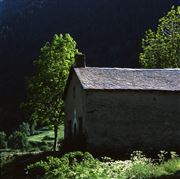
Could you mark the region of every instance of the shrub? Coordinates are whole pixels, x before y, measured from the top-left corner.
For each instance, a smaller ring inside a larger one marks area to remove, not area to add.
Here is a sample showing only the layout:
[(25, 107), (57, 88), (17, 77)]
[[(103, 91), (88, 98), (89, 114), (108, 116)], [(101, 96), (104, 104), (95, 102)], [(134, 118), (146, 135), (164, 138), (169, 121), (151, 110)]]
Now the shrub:
[(164, 163), (166, 158), (167, 152), (162, 150), (162, 152), (161, 150), (159, 154), (158, 155), (159, 161), (160, 163)]
[(8, 139), (8, 146), (13, 149), (28, 149), (29, 146), (30, 148), (29, 143), (27, 137), (27, 135), (26, 134), (19, 131), (14, 131), (16, 132), (12, 132), (14, 133), (10, 135)]
[(7, 148), (6, 134), (6, 133), (2, 131), (1, 133), (0, 131), (0, 148), (3, 149)]
[(170, 174), (172, 174), (176, 172), (178, 168), (180, 172), (180, 163), (178, 158), (175, 159), (175, 158), (171, 160), (169, 160), (166, 162), (160, 165), (160, 168), (161, 166), (164, 170), (165, 171)]
[(23, 123), (19, 125), (19, 130), (17, 131), (21, 131), (19, 132), (26, 134), (28, 137), (30, 135), (31, 131), (30, 132), (30, 127), (29, 123), (27, 123), (23, 122)]
[(131, 154), (131, 160), (121, 161), (115, 161), (109, 158), (104, 158), (100, 161), (94, 158), (91, 154), (87, 153), (77, 152), (73, 152), (66, 154), (61, 158), (53, 157), (47, 157), (45, 161), (40, 161), (34, 164), (28, 166), (27, 169), (29, 175), (34, 177), (38, 175), (44, 179), (56, 178), (65, 179), (69, 178), (78, 179), (87, 179), (91, 178), (96, 179), (114, 179), (118, 178), (123, 179), (147, 179), (154, 178), (160, 176), (169, 175), (174, 173), (179, 170), (180, 162), (180, 158), (176, 157), (166, 162), (159, 164), (153, 162), (152, 160), (145, 157), (142, 152), (138, 151)]
[(32, 123), (30, 127), (30, 134), (33, 135), (35, 134), (35, 130), (37, 126), (37, 122), (36, 121), (32, 121)]
[(29, 175), (30, 175), (34, 174), (34, 170), (35, 171), (44, 175), (43, 178), (59, 178), (63, 179), (70, 178), (76, 178), (85, 176), (89, 176), (95, 175), (95, 172), (89, 172), (90, 168), (96, 169), (95, 168), (97, 167), (96, 163), (100, 163), (99, 161), (95, 159), (88, 153), (83, 154), (82, 152), (71, 152), (73, 153), (65, 154), (62, 158), (48, 157), (47, 157), (46, 161), (41, 161), (31, 165), (27, 167)]

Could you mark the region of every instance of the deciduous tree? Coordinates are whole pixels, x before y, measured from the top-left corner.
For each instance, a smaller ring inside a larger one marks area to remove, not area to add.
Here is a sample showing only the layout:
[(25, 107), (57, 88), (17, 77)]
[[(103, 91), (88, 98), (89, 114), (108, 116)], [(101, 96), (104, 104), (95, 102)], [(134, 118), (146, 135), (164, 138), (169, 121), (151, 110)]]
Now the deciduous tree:
[(44, 124), (52, 124), (54, 127), (54, 152), (57, 148), (58, 130), (58, 125), (63, 121), (64, 111), (64, 104), (62, 98), (63, 93), (65, 85), (69, 72), (70, 68), (74, 62), (75, 55), (79, 53), (76, 47), (76, 43), (73, 39), (69, 34), (61, 35), (54, 35), (51, 43), (47, 42), (43, 48), (41, 49), (41, 53), (38, 59), (34, 61), (35, 73), (32, 77), (27, 80), (27, 93), (28, 91), (27, 102), (23, 106), (28, 109), (31, 119)]
[(143, 51), (140, 55), (140, 62), (144, 68), (175, 68), (180, 67), (180, 7), (174, 8), (176, 7), (172, 7), (172, 9), (168, 12), (166, 16), (162, 17), (159, 21), (159, 23), (155, 32), (151, 30), (146, 31), (146, 35), (145, 37), (142, 41), (142, 45)]

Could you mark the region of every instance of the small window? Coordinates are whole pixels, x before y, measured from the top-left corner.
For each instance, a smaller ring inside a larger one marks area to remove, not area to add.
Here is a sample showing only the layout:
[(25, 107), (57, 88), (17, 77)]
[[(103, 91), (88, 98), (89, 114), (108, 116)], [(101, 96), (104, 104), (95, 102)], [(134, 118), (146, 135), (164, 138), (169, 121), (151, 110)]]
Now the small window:
[(75, 98), (76, 92), (76, 90), (74, 86), (73, 88), (73, 98)]

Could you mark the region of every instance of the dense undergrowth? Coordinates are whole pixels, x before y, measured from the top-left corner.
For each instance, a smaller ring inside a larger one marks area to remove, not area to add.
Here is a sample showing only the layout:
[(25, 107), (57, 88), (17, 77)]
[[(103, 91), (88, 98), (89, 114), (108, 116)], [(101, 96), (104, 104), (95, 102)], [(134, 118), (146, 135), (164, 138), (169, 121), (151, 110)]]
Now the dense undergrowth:
[(122, 161), (117, 159), (116, 161), (106, 157), (99, 160), (94, 158), (92, 155), (87, 152), (86, 153), (78, 152), (74, 152), (66, 154), (62, 158), (52, 157), (47, 157), (46, 160), (40, 161), (34, 164), (28, 166), (26, 171), (27, 177), (35, 177), (48, 179), (52, 178), (63, 179), (73, 178), (74, 179), (87, 179), (91, 178), (96, 179), (135, 179), (152, 178), (156, 178), (164, 176), (170, 176), (176, 173), (180, 172), (180, 159), (175, 153), (171, 152), (171, 158), (165, 162), (165, 152), (161, 152), (158, 156), (159, 156), (159, 160), (153, 160), (146, 157), (143, 153), (138, 151), (139, 152), (134, 152), (131, 156), (130, 160)]

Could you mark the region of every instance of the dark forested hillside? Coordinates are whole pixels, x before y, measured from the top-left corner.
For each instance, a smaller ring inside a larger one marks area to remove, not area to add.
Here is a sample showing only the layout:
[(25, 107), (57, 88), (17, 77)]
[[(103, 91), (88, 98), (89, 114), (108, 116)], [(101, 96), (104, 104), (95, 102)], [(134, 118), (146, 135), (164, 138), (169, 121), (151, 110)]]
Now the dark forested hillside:
[(138, 67), (138, 55), (140, 51), (141, 39), (148, 28), (155, 28), (158, 19), (166, 13), (173, 4), (176, 5), (180, 4), (180, 0), (127, 0), (125, 1), (115, 0), (49, 0), (1, 0), (0, 3), (0, 131), (3, 128), (11, 128), (3, 121), (10, 121), (16, 123), (17, 120), (21, 122), (20, 114), (18, 111), (19, 102), (23, 100), (24, 96), (24, 77), (32, 73), (32, 61), (38, 56), (40, 47), (47, 41), (51, 39), (54, 33), (63, 33), (67, 32), (71, 34), (78, 44), (79, 49), (87, 55), (87, 64), (90, 66), (107, 66), (130, 67)]

